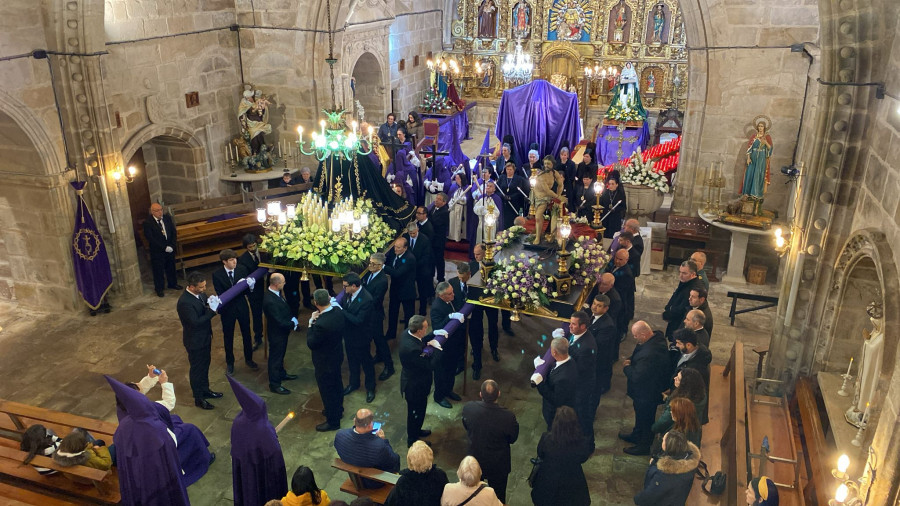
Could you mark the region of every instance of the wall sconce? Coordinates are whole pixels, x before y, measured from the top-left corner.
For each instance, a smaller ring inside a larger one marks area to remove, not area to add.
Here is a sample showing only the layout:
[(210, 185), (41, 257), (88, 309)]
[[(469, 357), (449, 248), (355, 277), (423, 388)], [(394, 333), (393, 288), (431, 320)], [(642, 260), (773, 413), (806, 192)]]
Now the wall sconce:
[(123, 178), (126, 183), (131, 183), (133, 182), (137, 172), (137, 169), (133, 166), (129, 166), (127, 170), (127, 175), (126, 171), (120, 168), (112, 172), (112, 175), (117, 185), (117, 189), (121, 187), (121, 181)]
[(791, 228), (789, 225), (786, 236), (783, 227), (776, 227), (774, 231), (774, 239), (775, 245), (774, 249), (780, 255), (778, 256), (783, 256), (790, 248), (790, 240)]
[(856, 480), (850, 479), (846, 472), (850, 462), (848, 455), (841, 455), (838, 460), (836, 469), (832, 470), (832, 475), (841, 481), (834, 494), (834, 498), (829, 500), (828, 506), (863, 506), (868, 492), (868, 489), (875, 476), (876, 466), (876, 456), (873, 448), (869, 447), (867, 460), (864, 472), (862, 476)]

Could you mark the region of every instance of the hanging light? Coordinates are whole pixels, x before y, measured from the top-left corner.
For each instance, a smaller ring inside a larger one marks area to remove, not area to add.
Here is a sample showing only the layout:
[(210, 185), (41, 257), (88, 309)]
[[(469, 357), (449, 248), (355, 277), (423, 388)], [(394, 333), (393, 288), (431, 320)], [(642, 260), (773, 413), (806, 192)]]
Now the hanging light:
[(505, 58), (502, 68), (504, 79), (509, 82), (516, 84), (523, 84), (531, 81), (534, 66), (530, 55), (526, 54), (522, 49), (521, 42), (517, 40), (514, 53), (508, 53)]

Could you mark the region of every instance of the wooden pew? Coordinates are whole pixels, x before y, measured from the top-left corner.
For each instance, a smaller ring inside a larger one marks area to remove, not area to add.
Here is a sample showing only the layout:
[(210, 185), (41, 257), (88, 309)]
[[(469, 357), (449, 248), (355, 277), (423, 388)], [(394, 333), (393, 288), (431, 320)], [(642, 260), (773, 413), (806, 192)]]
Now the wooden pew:
[(740, 504), (744, 499), (744, 495), (750, 479), (749, 474), (747, 438), (747, 417), (745, 395), (745, 383), (743, 341), (737, 340), (734, 344), (728, 362), (723, 371), (723, 376), (728, 378), (729, 394), (727, 424), (721, 442), (728, 476), (726, 496), (729, 500), (725, 500), (724, 505), (729, 503)]
[[(767, 383), (781, 383), (776, 381), (757, 378), (747, 384), (747, 436), (749, 455), (749, 471), (751, 477), (766, 475), (777, 485), (781, 505), (788, 506), (792, 505), (801, 506), (806, 505), (800, 481), (801, 467), (799, 455), (795, 442), (792, 419), (789, 412), (787, 400), (782, 396), (774, 396), (764, 395), (757, 392), (757, 385)], [(764, 447), (767, 439), (768, 448)]]
[[(399, 478), (398, 474), (386, 472), (378, 469), (353, 466), (344, 462), (340, 458), (335, 458), (332, 468), (347, 472), (349, 476), (347, 480), (341, 485), (340, 490), (358, 497), (367, 497), (377, 504), (383, 504)], [(363, 478), (383, 483), (384, 486), (377, 489), (368, 489), (363, 487), (362, 480)]]
[(168, 210), (173, 216), (188, 212), (211, 209), (241, 204), (246, 202), (243, 193), (239, 193), (220, 197), (209, 198), (169, 205)]
[(0, 482), (0, 498), (6, 499), (36, 506), (76, 506), (80, 504), (66, 499), (57, 498), (52, 496)]
[(807, 376), (797, 382), (793, 398), (791, 402), (791, 413), (795, 420), (799, 420), (799, 435), (801, 447), (805, 449), (803, 453), (804, 463), (809, 475), (809, 480), (803, 490), (805, 497), (813, 504), (812, 499), (819, 506), (824, 506), (828, 504), (830, 488), (834, 488), (835, 480), (831, 474), (831, 463), (836, 461), (834, 457), (836, 450), (827, 441), (822, 424), (813, 380)]
[[(52, 458), (44, 456), (35, 456), (29, 464), (22, 464), (28, 452), (11, 449), (5, 446), (0, 446), (0, 475), (11, 477), (26, 481), (38, 487), (53, 490), (64, 495), (79, 499), (90, 504), (117, 504), (120, 500), (118, 478), (114, 470), (103, 471), (85, 466), (77, 466), (67, 467), (58, 465)], [(40, 475), (31, 464), (46, 468), (53, 469), (60, 472), (53, 475)]]
[(53, 430), (62, 437), (68, 434), (72, 428), (79, 427), (83, 428), (92, 434), (95, 438), (104, 440), (110, 443), (117, 427), (116, 424), (71, 414), (60, 412), (0, 399), (0, 429), (20, 434), (24, 433), (28, 426), (35, 424), (41, 424)]
[[(722, 443), (729, 420), (730, 378), (724, 374), (725, 366), (711, 366), (709, 397), (708, 423), (702, 427), (701, 458), (707, 465), (711, 475), (719, 471), (724, 471), (731, 477), (727, 469), (727, 454)], [(721, 496), (712, 496), (705, 493), (702, 489), (700, 481), (695, 480), (686, 504), (698, 506), (724, 504), (721, 500)]]

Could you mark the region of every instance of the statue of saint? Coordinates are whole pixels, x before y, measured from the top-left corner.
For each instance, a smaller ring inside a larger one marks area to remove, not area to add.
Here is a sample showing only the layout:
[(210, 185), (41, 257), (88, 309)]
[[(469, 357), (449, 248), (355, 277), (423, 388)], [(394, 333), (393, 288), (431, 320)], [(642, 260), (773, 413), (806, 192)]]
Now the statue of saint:
[(249, 144), (252, 154), (255, 155), (259, 153), (261, 148), (265, 143), (264, 134), (271, 134), (272, 128), (268, 121), (268, 107), (269, 103), (268, 98), (262, 94), (260, 90), (254, 91), (247, 85), (239, 104), (238, 115), (239, 124), (241, 125), (242, 135)]
[(632, 121), (645, 120), (647, 117), (647, 112), (643, 107), (638, 86), (638, 78), (636, 70), (631, 62), (627, 62), (618, 77), (619, 81), (613, 91), (609, 107), (606, 114), (607, 119), (619, 121)]
[(767, 133), (771, 125), (765, 117), (758, 117), (755, 124), (756, 132), (749, 140), (746, 155), (746, 173), (740, 191), (740, 195), (747, 195), (761, 200), (764, 196), (766, 188), (769, 182), (769, 164), (773, 149), (772, 137)]
[(567, 6), (560, 10), (558, 14), (557, 38), (560, 40), (577, 41), (582, 38), (582, 29), (586, 21), (586, 16), (584, 11), (576, 0), (568, 0)]
[(513, 36), (517, 39), (525, 39), (529, 38), (530, 32), (530, 6), (524, 2), (520, 2), (513, 8), (513, 17), (514, 21), (513, 30)]
[(652, 43), (657, 44), (661, 44), (665, 25), (665, 16), (662, 4), (657, 4), (654, 10), (653, 18), (653, 22)]
[(497, 8), (493, 1), (494, 0), (484, 0), (481, 6), (479, 14), (478, 35), (479, 38), (496, 38), (497, 16)]
[(555, 237), (562, 205), (562, 195), (564, 187), (564, 179), (561, 172), (554, 170), (557, 161), (551, 156), (546, 156), (543, 160), (543, 168), (536, 173), (536, 184), (533, 190), (536, 226), (533, 244), (537, 245), (542, 242), (545, 219), (544, 215), (549, 206), (551, 210), (551, 220), (549, 234)]
[(649, 94), (655, 94), (655, 87), (656, 81), (655, 76), (652, 71), (648, 75), (646, 92)]
[(615, 23), (613, 42), (624, 42), (624, 28), (627, 21), (626, 9), (624, 2), (620, 2), (615, 9), (614, 25)]
[(845, 419), (852, 425), (859, 427), (864, 422), (863, 417), (867, 406), (872, 400), (877, 388), (878, 378), (881, 372), (884, 343), (884, 318), (882, 305), (877, 302), (871, 302), (867, 307), (866, 311), (870, 318), (873, 328), (871, 332), (864, 331), (865, 339), (863, 345), (859, 367), (853, 404), (845, 413)]

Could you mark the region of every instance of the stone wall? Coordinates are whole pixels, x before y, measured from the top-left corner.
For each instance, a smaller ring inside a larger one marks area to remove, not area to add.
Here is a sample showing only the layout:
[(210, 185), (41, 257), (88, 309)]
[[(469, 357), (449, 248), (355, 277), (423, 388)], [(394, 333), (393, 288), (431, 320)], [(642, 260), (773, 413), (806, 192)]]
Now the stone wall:
[[(441, 52), (441, 26), (442, 14), (438, 11), (427, 12), (429, 4), (439, 4), (435, 1), (430, 2), (415, 3), (416, 10), (399, 14), (391, 26), (390, 38), (391, 86), (394, 96), (393, 108), (404, 121), (408, 113), (420, 105), (429, 86), (429, 72), (426, 62), (430, 51), (436, 58)], [(401, 59), (405, 60), (405, 69), (400, 72), (398, 64)], [(417, 67), (414, 60), (417, 55), (419, 60)]]

